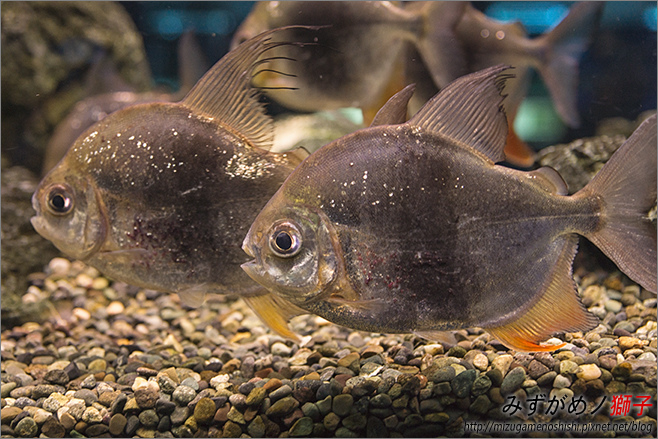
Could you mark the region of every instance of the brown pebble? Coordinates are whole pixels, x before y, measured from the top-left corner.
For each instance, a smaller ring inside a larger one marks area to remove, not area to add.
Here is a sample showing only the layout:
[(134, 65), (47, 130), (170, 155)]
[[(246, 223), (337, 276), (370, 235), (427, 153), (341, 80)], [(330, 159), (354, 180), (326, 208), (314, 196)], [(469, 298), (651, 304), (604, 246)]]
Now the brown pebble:
[(276, 378), (273, 378), (263, 385), (263, 388), (268, 391), (268, 393), (275, 390), (282, 386), (282, 381)]
[(0, 411), (0, 419), (2, 424), (9, 424), (19, 414), (23, 411), (20, 407), (10, 406), (8, 407), (3, 407)]
[(109, 431), (113, 436), (118, 436), (124, 433), (124, 429), (127, 423), (126, 417), (122, 413), (117, 413), (110, 418), (109, 427)]
[(340, 366), (349, 368), (354, 362), (358, 362), (360, 358), (359, 354), (355, 352), (348, 354), (342, 358), (338, 360), (337, 364)]
[(203, 423), (210, 422), (215, 414), (216, 410), (215, 406), (215, 402), (211, 399), (206, 397), (202, 397), (197, 403), (194, 409), (194, 416), (199, 423)]
[(47, 437), (56, 438), (63, 438), (66, 434), (66, 430), (63, 425), (59, 422), (53, 417), (51, 415), (44, 423), (41, 428), (41, 432)]
[(68, 413), (63, 413), (60, 417), (60, 422), (64, 428), (68, 431), (72, 430), (75, 426), (76, 422), (76, 420), (73, 416)]
[(255, 372), (254, 374), (256, 377), (263, 378), (267, 378), (273, 371), (273, 369), (269, 367), (267, 367)]
[(225, 404), (225, 405), (218, 409), (215, 414), (213, 418), (215, 422), (222, 423), (227, 421), (228, 419), (228, 411), (229, 413), (231, 407), (230, 404)]

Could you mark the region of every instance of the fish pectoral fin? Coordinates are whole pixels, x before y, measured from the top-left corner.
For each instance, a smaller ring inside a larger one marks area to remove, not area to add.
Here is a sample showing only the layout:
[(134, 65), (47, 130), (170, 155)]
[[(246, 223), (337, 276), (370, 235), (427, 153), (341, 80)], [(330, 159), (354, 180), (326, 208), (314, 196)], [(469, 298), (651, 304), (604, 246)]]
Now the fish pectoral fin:
[(183, 304), (190, 307), (194, 308), (198, 308), (205, 302), (206, 294), (207, 289), (205, 284), (199, 284), (186, 289), (177, 292)]
[(444, 345), (453, 346), (457, 344), (457, 341), (454, 335), (451, 331), (428, 330), (426, 331), (413, 331), (414, 334), (425, 339), (439, 342)]
[(517, 351), (552, 351), (564, 346), (564, 343), (556, 345), (542, 344), (541, 342), (551, 337), (554, 333), (563, 332), (586, 331), (596, 326), (600, 321), (585, 309), (577, 295), (571, 269), (577, 246), (577, 235), (563, 238), (564, 242), (556, 263), (543, 286), (539, 300), (517, 319), (503, 325), (484, 328), (506, 346)]
[(287, 339), (299, 342), (300, 338), (289, 328), (288, 323), (289, 319), (298, 315), (309, 313), (277, 295), (264, 291), (263, 294), (242, 297), (247, 304), (262, 321), (275, 333)]

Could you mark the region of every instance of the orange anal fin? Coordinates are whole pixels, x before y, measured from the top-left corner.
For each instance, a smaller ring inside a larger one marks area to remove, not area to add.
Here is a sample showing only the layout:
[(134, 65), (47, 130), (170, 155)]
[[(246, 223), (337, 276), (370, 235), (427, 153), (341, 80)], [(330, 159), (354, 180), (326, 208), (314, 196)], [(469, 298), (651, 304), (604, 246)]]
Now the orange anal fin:
[(514, 329), (505, 327), (499, 327), (497, 328), (489, 328), (486, 330), (506, 346), (521, 352), (543, 352), (556, 350), (566, 345), (566, 343), (556, 344), (540, 344), (524, 338), (517, 332)]
[[(587, 311), (577, 295), (571, 268), (577, 245), (577, 235), (570, 235), (555, 243), (559, 250), (555, 263), (542, 285), (540, 298), (519, 316), (504, 324), (485, 328), (507, 346), (518, 351), (550, 351), (558, 349), (563, 345), (546, 345), (540, 343), (556, 332), (566, 332), (585, 331), (594, 327), (599, 323), (599, 319)], [(537, 269), (543, 269), (539, 263)]]
[(508, 133), (504, 151), (506, 157), (506, 161), (514, 165), (527, 168), (532, 166), (534, 163), (536, 154), (524, 141), (520, 139), (514, 131), (512, 122), (510, 122), (510, 126)]
[(265, 292), (260, 295), (242, 297), (246, 303), (263, 322), (275, 333), (287, 339), (299, 342), (300, 338), (295, 333), (291, 331), (288, 325), (288, 320), (294, 316), (307, 313), (307, 312), (284, 299), (271, 293)]

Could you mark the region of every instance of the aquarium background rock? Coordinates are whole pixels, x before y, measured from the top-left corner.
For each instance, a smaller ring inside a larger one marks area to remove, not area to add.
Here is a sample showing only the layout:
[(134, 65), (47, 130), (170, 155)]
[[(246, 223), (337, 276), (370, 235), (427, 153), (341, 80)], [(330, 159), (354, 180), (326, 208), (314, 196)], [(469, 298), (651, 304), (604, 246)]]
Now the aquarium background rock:
[(151, 87), (151, 74), (142, 39), (131, 18), (120, 4), (115, 2), (3, 2), (1, 10), (2, 24), (1, 28), (2, 44), (1, 58), (2, 70), (2, 154), (8, 156), (14, 164), (21, 164), (38, 173), (46, 143), (57, 123), (63, 119), (74, 104), (89, 93), (87, 75), (93, 65), (104, 57), (110, 61), (127, 85), (137, 91), (145, 91)]

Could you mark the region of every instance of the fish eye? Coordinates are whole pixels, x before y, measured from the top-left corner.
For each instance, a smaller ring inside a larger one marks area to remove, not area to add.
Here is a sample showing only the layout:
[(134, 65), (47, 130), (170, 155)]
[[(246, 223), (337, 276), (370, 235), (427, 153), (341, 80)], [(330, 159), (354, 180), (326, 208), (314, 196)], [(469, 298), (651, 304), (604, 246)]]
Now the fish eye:
[(51, 189), (47, 197), (47, 206), (50, 212), (55, 215), (66, 215), (72, 210), (74, 202), (73, 203), (73, 198), (68, 188), (62, 185), (57, 185)]
[(298, 229), (292, 224), (288, 222), (284, 222), (275, 226), (270, 236), (269, 244), (272, 251), (278, 256), (284, 258), (292, 257), (298, 254), (301, 249), (301, 235)]

